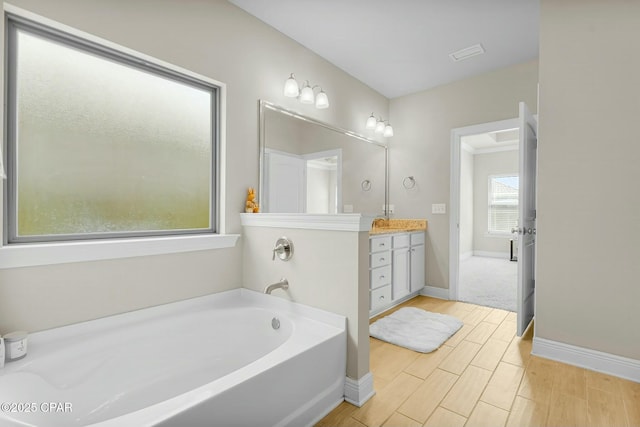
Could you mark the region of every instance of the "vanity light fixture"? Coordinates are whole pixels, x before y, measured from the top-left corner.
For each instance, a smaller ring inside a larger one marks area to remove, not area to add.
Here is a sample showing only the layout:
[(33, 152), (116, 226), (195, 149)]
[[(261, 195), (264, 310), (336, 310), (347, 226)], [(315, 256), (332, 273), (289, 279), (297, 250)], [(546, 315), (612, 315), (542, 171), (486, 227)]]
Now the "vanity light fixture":
[(365, 128), (368, 129), (372, 130), (375, 129), (377, 121), (375, 117), (373, 111), (372, 113), (367, 120)]
[[(316, 108), (321, 109), (325, 109), (329, 107), (329, 100), (327, 95), (321, 87), (317, 85), (312, 86), (307, 79), (302, 87), (300, 89), (293, 73), (290, 76), (285, 82), (284, 89), (284, 95), (287, 97), (298, 98), (299, 101), (304, 104), (315, 104)], [(317, 96), (314, 94), (314, 89), (319, 88), (320, 90)]]
[(381, 117), (377, 119), (375, 118), (374, 113), (371, 113), (366, 122), (365, 129), (373, 130), (376, 134), (380, 134), (385, 137), (392, 137), (394, 134), (392, 127), (387, 120), (383, 120)]
[(325, 109), (329, 107), (329, 101), (327, 96), (325, 92), (324, 92), (322, 88), (320, 88), (320, 91), (316, 97), (315, 106), (319, 109)]
[(298, 97), (299, 93), (299, 89), (298, 84), (293, 73), (291, 73), (290, 77), (285, 81), (284, 92), (284, 96), (289, 97)]
[(394, 134), (392, 126), (387, 122), (387, 123), (384, 129), (383, 134), (384, 137), (392, 137)]
[(308, 81), (305, 81), (305, 85), (302, 88), (300, 92), (299, 101), (304, 104), (313, 104), (314, 102), (314, 93)]

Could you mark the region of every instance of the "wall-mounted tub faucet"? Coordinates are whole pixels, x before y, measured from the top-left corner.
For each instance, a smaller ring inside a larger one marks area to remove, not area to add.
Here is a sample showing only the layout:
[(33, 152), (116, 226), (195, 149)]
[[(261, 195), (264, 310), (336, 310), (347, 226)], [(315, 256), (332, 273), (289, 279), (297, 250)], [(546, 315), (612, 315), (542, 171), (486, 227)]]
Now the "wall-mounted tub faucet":
[(266, 294), (271, 294), (272, 291), (279, 288), (286, 290), (289, 288), (289, 284), (287, 279), (282, 277), (280, 281), (269, 285), (265, 287), (264, 292)]

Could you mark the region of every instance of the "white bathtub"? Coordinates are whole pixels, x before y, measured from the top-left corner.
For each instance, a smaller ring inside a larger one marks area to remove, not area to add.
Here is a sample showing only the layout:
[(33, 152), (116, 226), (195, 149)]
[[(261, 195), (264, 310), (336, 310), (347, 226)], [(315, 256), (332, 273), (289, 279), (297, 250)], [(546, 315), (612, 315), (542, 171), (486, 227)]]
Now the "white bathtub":
[[(346, 321), (344, 317), (244, 289), (231, 291), (31, 334), (27, 358), (9, 363), (0, 372), (0, 426), (87, 426), (223, 426), (306, 426), (316, 422), (343, 399), (346, 362)], [(272, 327), (273, 317), (279, 318), (279, 330)]]

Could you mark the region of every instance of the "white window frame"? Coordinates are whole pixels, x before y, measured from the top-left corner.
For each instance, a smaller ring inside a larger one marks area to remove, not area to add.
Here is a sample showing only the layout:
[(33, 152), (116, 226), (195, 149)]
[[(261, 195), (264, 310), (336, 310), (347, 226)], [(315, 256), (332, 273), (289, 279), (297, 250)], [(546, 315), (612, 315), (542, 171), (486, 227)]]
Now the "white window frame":
[[(206, 82), (219, 88), (218, 105), (218, 142), (215, 157), (218, 161), (214, 168), (216, 187), (214, 191), (216, 211), (214, 216), (217, 220), (216, 233), (128, 238), (121, 238), (43, 243), (8, 244), (6, 226), (2, 228), (0, 255), (0, 269), (64, 263), (112, 259), (164, 254), (235, 247), (239, 234), (226, 234), (225, 202), (226, 148), (226, 85), (223, 83), (103, 39), (5, 3), (5, 24), (7, 14), (17, 21), (26, 20), (38, 25), (42, 25), (84, 40), (88, 42), (135, 58), (146, 63)], [(2, 215), (4, 224), (6, 225), (7, 212), (6, 203)], [(7, 197), (7, 181), (3, 183), (3, 198)], [(6, 157), (6, 145), (1, 153)]]
[[(491, 215), (492, 197), (491, 184), (492, 180), (496, 178), (509, 177), (519, 177), (518, 173), (506, 173), (502, 174), (492, 174), (488, 176), (487, 183), (487, 237), (502, 237), (511, 236), (511, 231), (492, 231), (490, 226), (491, 222)], [(519, 208), (519, 200), (516, 206)]]

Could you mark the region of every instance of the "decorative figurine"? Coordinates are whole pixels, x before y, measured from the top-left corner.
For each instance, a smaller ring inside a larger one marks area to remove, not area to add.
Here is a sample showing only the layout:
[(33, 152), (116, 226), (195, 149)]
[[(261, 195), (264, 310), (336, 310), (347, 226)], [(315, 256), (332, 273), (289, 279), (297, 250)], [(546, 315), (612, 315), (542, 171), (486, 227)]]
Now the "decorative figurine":
[(259, 206), (257, 202), (255, 202), (255, 191), (251, 186), (248, 190), (246, 202), (245, 207), (245, 212), (248, 213), (259, 213)]

